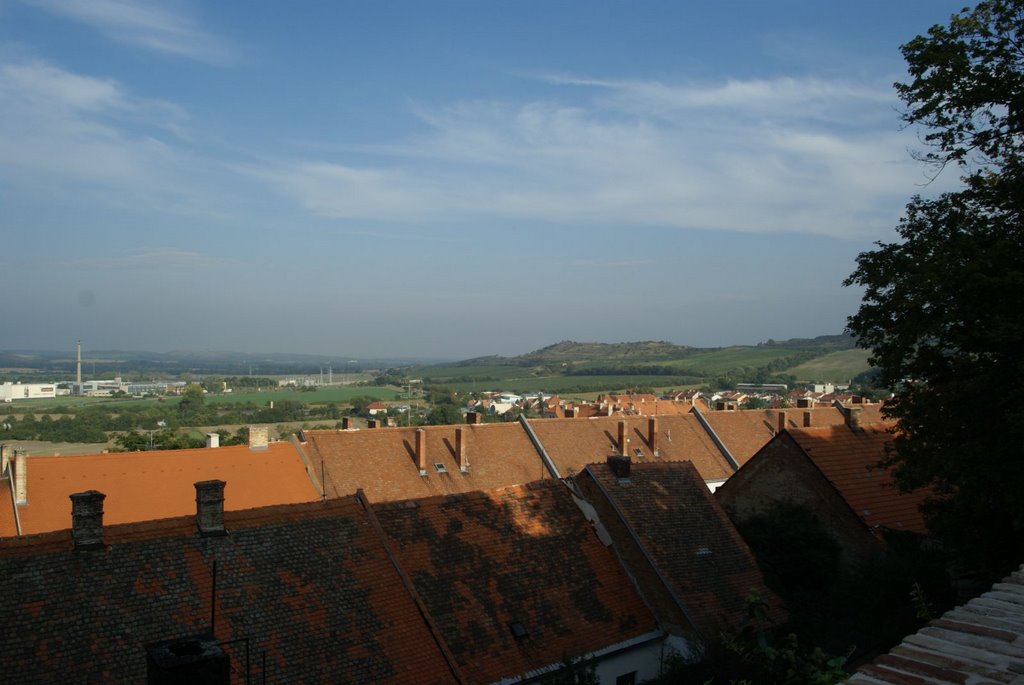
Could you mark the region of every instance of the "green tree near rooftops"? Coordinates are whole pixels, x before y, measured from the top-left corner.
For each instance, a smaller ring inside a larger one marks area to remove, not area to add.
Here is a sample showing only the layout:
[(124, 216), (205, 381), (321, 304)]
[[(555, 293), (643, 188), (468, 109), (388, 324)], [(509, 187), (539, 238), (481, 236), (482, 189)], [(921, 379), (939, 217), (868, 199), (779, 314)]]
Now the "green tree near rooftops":
[(989, 0), (954, 15), (948, 25), (938, 25), (902, 46), (911, 79), (895, 86), (906, 107), (901, 117), (908, 126), (923, 127), (925, 151), (916, 155), (936, 174), (951, 165), (960, 169), (963, 189), (931, 199), (913, 197), (897, 229), (899, 239), (857, 256), (857, 269), (844, 283), (865, 288), (861, 307), (848, 321), (848, 328), (871, 353), (870, 363), (878, 369), (878, 384), (897, 394), (886, 412), (900, 423), (891, 458), (899, 488), (933, 487), (936, 494), (927, 512), (933, 531), (943, 536), (965, 565), (992, 578), (1024, 561), (1024, 457), (1024, 415), (1018, 395), (1024, 388), (1024, 368), (1019, 347), (1024, 338), (1024, 147), (1024, 0)]

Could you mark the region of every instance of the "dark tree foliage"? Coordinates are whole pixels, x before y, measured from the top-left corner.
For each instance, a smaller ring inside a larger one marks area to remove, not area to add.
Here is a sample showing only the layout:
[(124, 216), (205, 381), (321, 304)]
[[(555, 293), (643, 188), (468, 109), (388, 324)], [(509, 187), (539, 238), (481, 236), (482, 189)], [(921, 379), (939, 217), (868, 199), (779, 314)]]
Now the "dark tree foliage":
[(992, 0), (953, 16), (948, 26), (936, 26), (903, 46), (912, 81), (895, 85), (907, 108), (903, 116), (908, 125), (924, 126), (923, 141), (930, 149), (920, 157), (940, 168), (954, 162), (963, 172), (964, 189), (932, 199), (913, 197), (898, 228), (899, 240), (858, 256), (857, 269), (845, 283), (865, 288), (861, 309), (849, 319), (849, 328), (872, 353), (871, 363), (879, 368), (878, 382), (897, 393), (888, 413), (900, 422), (891, 459), (901, 489), (932, 486), (936, 494), (928, 513), (934, 531), (946, 538), (965, 566), (994, 577), (1024, 561), (1024, 411), (1019, 396), (1024, 389), (1024, 360), (1018, 348), (1024, 340), (1024, 176), (1021, 172), (1024, 147), (1024, 0)]

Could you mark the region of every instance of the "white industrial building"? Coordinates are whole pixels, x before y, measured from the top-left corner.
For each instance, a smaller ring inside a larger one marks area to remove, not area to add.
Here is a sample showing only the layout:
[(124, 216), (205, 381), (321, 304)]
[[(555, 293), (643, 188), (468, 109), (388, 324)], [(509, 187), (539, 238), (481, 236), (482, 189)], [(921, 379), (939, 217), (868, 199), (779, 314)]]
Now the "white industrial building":
[(56, 397), (57, 393), (57, 388), (55, 383), (29, 384), (31, 383), (13, 383), (8, 381), (0, 384), (0, 401), (9, 403), (16, 400), (31, 399), (51, 399)]

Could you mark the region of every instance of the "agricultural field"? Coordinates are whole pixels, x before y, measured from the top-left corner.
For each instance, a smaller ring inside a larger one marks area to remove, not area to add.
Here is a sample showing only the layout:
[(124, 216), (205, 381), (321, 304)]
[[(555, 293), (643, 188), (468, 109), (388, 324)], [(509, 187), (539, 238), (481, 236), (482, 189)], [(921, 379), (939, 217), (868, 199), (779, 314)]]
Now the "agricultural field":
[(809, 382), (847, 382), (860, 373), (867, 371), (870, 367), (867, 360), (870, 355), (870, 351), (861, 349), (852, 349), (835, 352), (809, 361), (792, 368), (786, 372), (792, 374), (799, 380)]
[(243, 403), (264, 404), (271, 401), (297, 401), (307, 404), (332, 403), (345, 403), (356, 397), (364, 396), (384, 401), (395, 399), (400, 391), (396, 388), (372, 386), (368, 387), (358, 386), (331, 387), (318, 387), (315, 391), (305, 391), (281, 389), (247, 392), (236, 392), (225, 394), (206, 394), (205, 401), (212, 404)]

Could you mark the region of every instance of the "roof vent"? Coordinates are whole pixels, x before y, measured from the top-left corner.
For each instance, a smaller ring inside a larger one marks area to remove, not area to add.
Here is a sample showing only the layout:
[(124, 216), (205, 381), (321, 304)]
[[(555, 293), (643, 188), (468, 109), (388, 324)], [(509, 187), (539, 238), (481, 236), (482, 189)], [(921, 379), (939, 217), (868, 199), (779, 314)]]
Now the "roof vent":
[(508, 623), (509, 629), (516, 641), (521, 641), (528, 637), (528, 633), (523, 624), (518, 621), (513, 621)]
[(706, 557), (712, 555), (713, 553), (711, 549), (705, 546), (697, 548), (696, 555), (699, 557)]

